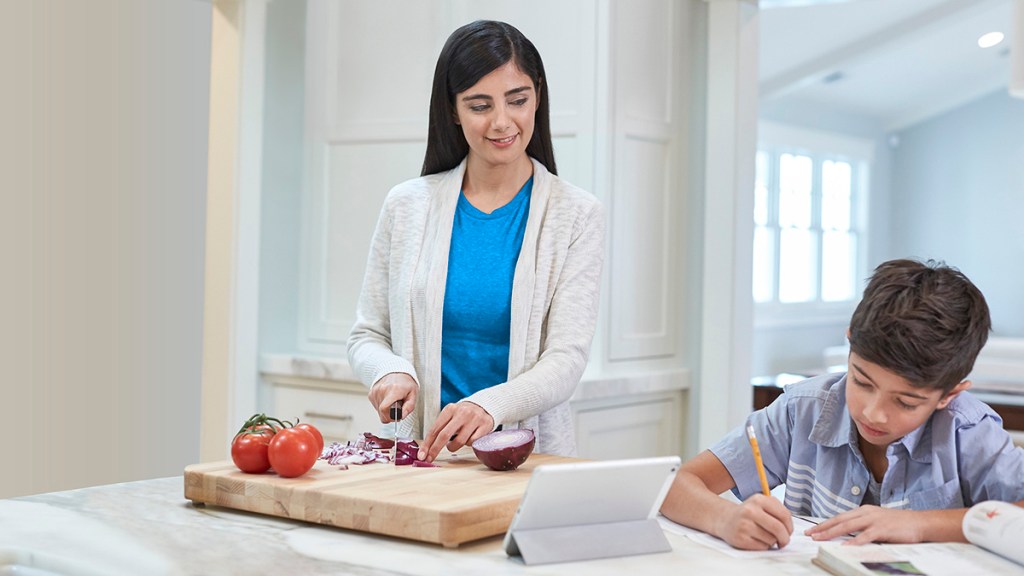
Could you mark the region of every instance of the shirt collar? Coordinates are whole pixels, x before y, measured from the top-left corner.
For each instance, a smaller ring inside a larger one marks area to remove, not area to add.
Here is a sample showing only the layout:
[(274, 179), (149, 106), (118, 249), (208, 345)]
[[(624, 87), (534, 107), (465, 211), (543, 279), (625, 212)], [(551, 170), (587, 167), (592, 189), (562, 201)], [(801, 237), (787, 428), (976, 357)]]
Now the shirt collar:
[(905, 436), (896, 444), (901, 443), (906, 447), (911, 459), (923, 463), (930, 463), (932, 460), (932, 423), (938, 410), (920, 426)]
[(845, 394), (846, 376), (844, 375), (834, 383), (828, 389), (820, 412), (810, 433), (809, 440), (817, 444), (829, 447), (839, 447), (851, 443), (851, 420), (845, 404)]

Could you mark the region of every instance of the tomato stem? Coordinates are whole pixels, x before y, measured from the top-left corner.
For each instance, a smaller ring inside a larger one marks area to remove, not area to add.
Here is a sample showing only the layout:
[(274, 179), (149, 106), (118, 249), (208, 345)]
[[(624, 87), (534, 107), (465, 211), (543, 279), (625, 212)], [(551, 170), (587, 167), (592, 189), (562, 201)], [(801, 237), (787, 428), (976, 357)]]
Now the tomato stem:
[(290, 421), (284, 420), (269, 416), (264, 413), (258, 413), (248, 418), (236, 434), (236, 437), (244, 433), (248, 433), (266, 435), (272, 435), (276, 433), (277, 429), (290, 428), (294, 426)]

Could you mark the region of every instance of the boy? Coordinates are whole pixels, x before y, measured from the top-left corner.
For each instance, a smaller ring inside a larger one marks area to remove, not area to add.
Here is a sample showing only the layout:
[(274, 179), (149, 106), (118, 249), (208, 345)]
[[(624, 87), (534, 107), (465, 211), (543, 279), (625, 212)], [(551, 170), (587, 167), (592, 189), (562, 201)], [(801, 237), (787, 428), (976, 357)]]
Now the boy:
[[(876, 267), (847, 330), (850, 350), (847, 373), (820, 376), (786, 387), (784, 394), (766, 408), (752, 414), (747, 421), (755, 430), (770, 486), (786, 483), (785, 504), (761, 493), (759, 477), (743, 425), (681, 467), (661, 510), (670, 520), (708, 532), (743, 550), (786, 546), (793, 530), (791, 514), (830, 518), (806, 533), (818, 541), (858, 532), (852, 543), (885, 542), (965, 541), (960, 525), (967, 507), (984, 500), (1014, 501), (1024, 507), (1024, 449), (1014, 446), (997, 413), (965, 391), (971, 384), (965, 380), (991, 328), (988, 307), (980, 291), (960, 272), (941, 263), (894, 260)], [(729, 488), (745, 502), (736, 503), (717, 496)]]

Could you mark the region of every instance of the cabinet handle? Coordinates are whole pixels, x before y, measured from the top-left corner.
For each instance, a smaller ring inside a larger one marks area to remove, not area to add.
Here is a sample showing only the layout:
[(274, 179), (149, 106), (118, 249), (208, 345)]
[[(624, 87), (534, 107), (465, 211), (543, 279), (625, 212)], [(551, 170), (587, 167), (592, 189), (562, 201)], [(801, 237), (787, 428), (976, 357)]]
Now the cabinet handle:
[(349, 422), (353, 420), (353, 415), (339, 415), (317, 412), (305, 412), (305, 417), (308, 419), (322, 419)]

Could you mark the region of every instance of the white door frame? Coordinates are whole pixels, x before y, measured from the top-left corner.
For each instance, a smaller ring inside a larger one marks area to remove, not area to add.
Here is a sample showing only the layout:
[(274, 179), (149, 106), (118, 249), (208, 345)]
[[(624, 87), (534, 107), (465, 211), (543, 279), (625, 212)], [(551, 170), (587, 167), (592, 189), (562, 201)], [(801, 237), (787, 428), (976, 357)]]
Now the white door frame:
[(264, 65), (267, 0), (213, 0), (212, 6), (211, 84), (207, 205), (202, 394), (200, 434), (200, 458), (203, 462), (226, 458), (231, 437), (244, 420), (256, 410), (258, 374), (258, 304)]

